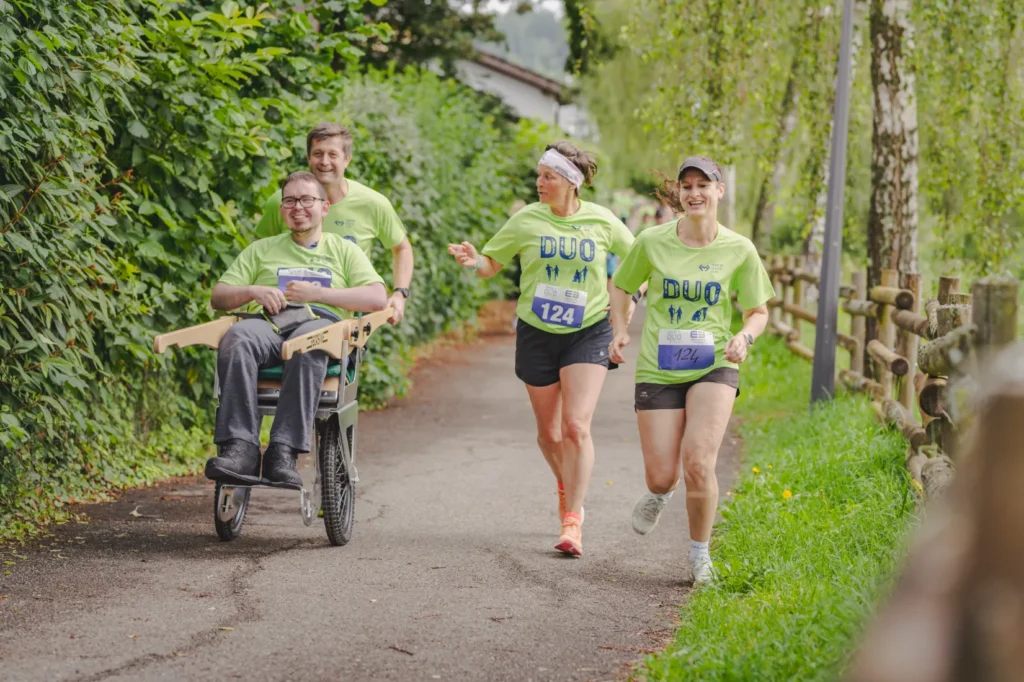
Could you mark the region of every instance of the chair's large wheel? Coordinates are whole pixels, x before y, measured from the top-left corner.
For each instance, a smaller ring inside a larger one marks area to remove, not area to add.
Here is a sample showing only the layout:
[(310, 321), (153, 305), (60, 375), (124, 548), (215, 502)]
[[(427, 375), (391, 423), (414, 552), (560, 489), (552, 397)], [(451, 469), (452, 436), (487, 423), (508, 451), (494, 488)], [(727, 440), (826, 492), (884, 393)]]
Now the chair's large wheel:
[(242, 529), (248, 506), (251, 493), (251, 488), (227, 486), (218, 481), (216, 485), (214, 504), (214, 519), (216, 531), (220, 539), (224, 541), (232, 541), (241, 535)]
[(337, 415), (332, 415), (329, 419), (317, 422), (320, 460), (322, 476), (322, 510), (327, 535), (333, 545), (339, 546), (347, 544), (351, 538), (354, 523), (355, 489), (349, 470), (351, 460), (349, 439), (342, 432)]

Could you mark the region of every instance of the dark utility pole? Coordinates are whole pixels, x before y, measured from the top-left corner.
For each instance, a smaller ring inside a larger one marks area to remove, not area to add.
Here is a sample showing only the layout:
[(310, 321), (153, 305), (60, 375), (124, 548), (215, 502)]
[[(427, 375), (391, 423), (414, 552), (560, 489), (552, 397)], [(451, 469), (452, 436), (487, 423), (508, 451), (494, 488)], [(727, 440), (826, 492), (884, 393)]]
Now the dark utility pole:
[(839, 58), (838, 64), (831, 143), (829, 176), (823, 256), (819, 285), (818, 307), (811, 391), (811, 403), (831, 399), (834, 394), (839, 288), (841, 261), (846, 155), (850, 100), (854, 0), (844, 0)]

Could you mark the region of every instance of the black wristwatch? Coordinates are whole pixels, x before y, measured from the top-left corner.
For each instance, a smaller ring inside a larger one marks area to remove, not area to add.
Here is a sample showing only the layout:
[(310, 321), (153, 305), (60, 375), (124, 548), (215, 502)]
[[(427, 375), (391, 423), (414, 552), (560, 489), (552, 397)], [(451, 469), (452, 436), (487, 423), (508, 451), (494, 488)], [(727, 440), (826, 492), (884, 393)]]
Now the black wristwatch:
[(748, 346), (749, 347), (753, 346), (754, 344), (754, 337), (749, 333), (743, 333), (743, 335)]
[(410, 297), (410, 292), (408, 288), (402, 287), (397, 287), (392, 291), (396, 292), (401, 293), (407, 301)]
[(637, 304), (638, 304), (640, 299), (643, 295), (641, 291), (636, 291), (631, 297), (632, 301)]

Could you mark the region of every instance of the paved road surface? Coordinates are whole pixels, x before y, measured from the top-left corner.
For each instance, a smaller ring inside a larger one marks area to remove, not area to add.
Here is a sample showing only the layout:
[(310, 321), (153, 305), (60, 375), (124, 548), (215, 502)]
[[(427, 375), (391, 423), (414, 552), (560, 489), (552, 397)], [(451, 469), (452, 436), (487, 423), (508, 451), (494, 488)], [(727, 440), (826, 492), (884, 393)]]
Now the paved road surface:
[[(13, 574), (0, 580), (0, 680), (108, 682), (134, 680), (602, 680), (623, 678), (646, 651), (663, 647), (687, 588), (685, 508), (677, 496), (654, 534), (642, 539), (629, 528), (631, 504), (643, 490), (643, 475), (632, 407), (632, 364), (609, 374), (595, 421), (597, 463), (587, 505), (583, 559), (564, 558), (553, 550), (559, 528), (553, 479), (534, 443), (535, 432), (525, 391), (513, 374), (513, 337), (504, 335), (477, 345), (446, 348), (416, 368), (414, 396), (389, 410), (360, 416), (358, 466), (361, 477), (353, 541), (342, 549), (329, 546), (320, 522), (307, 529), (300, 520), (295, 493), (255, 490), (243, 537), (233, 543), (218, 542), (212, 527), (212, 486), (202, 479), (176, 481), (122, 495), (116, 503), (83, 507), (91, 522), (57, 527), (53, 535), (22, 548), (0, 548)], [(730, 486), (736, 462), (736, 443), (728, 435), (719, 466), (723, 492)]]

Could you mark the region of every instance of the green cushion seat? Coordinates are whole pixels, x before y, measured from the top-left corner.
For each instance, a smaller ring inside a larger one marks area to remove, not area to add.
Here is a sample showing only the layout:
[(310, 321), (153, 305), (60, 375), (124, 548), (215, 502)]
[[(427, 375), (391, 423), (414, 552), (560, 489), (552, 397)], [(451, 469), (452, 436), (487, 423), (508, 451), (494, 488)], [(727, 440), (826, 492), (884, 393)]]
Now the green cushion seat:
[[(260, 370), (258, 375), (259, 379), (268, 380), (282, 380), (284, 366), (282, 364), (269, 368), (265, 368)], [(342, 367), (340, 363), (336, 362), (332, 362), (327, 369), (326, 377), (336, 377), (340, 376)], [(354, 368), (350, 368), (347, 379), (351, 382), (354, 377)]]

